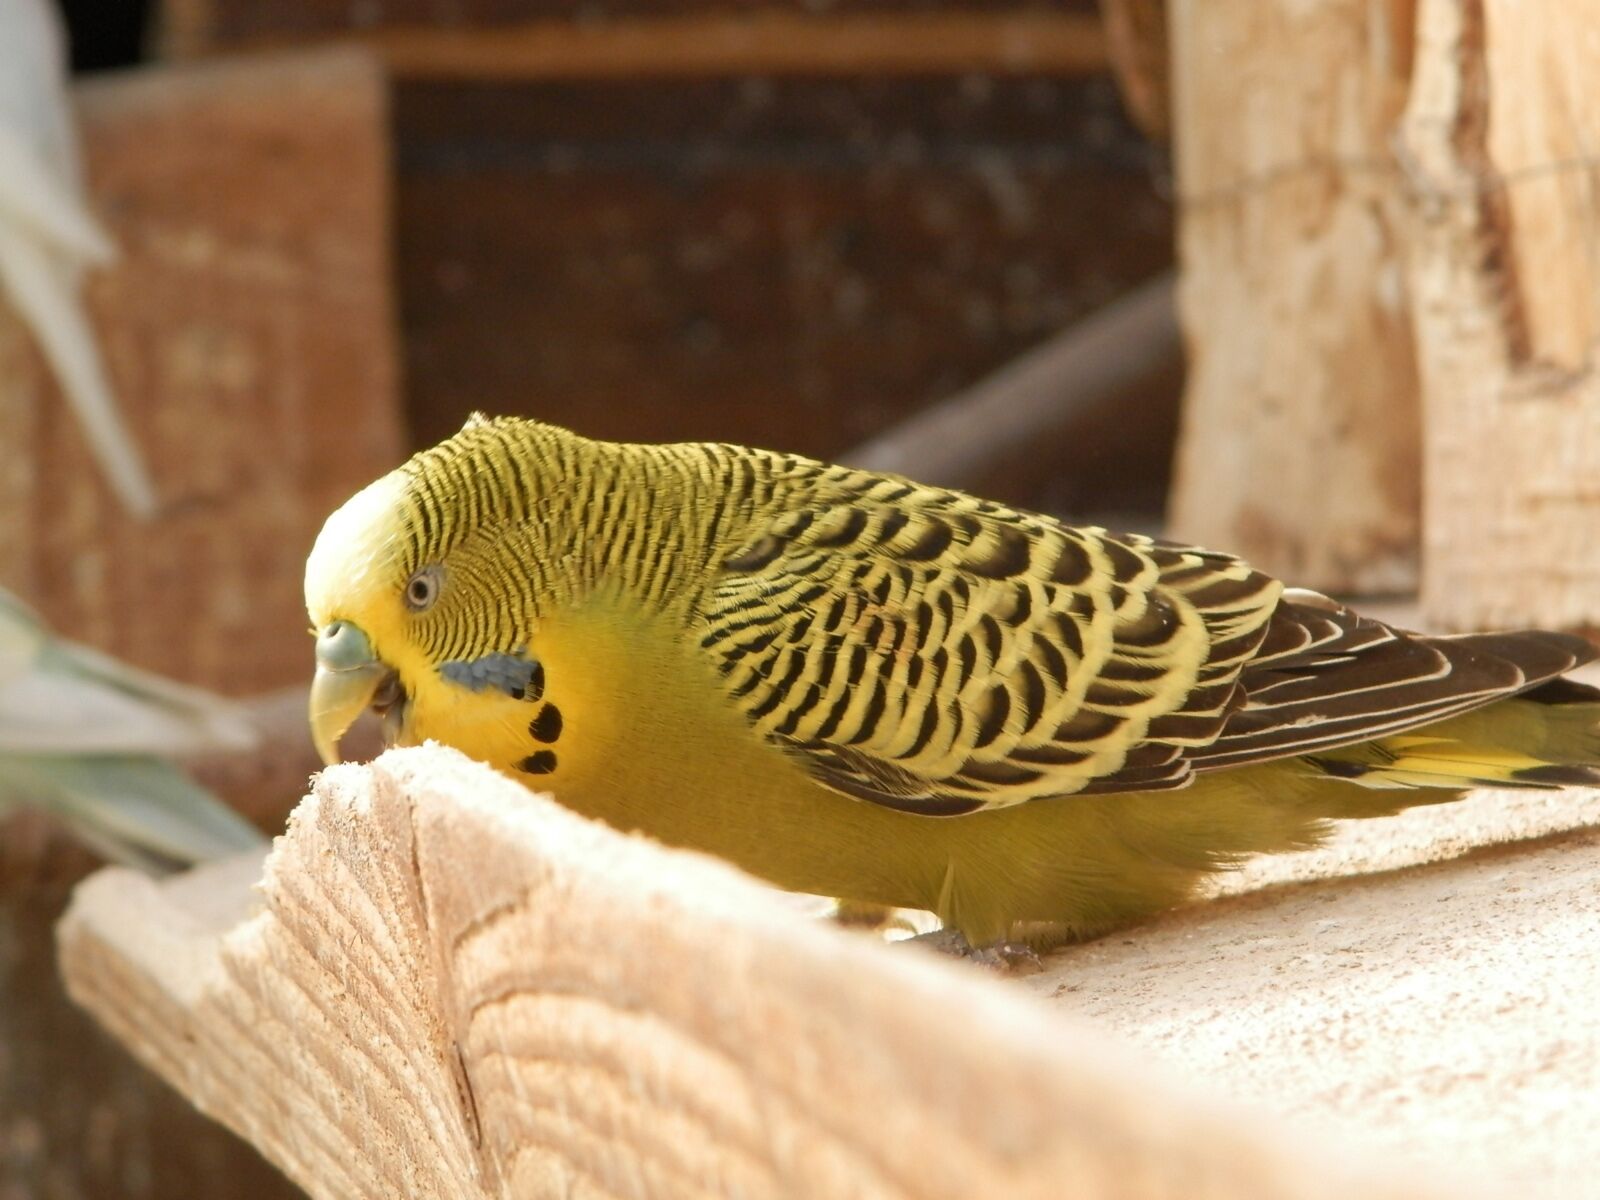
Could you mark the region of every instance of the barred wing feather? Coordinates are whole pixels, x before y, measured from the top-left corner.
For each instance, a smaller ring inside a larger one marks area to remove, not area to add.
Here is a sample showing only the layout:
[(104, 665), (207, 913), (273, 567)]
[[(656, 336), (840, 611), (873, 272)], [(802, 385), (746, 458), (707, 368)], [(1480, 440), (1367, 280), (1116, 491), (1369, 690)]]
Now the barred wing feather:
[(1051, 796), (1182, 788), (1199, 772), (1327, 751), (1429, 724), (1533, 688), (1594, 656), (1583, 640), (1550, 632), (1423, 637), (1363, 617), (1316, 593), (1291, 590), (1229, 555), (1143, 537), (1074, 527), (957, 493), (845, 468), (819, 467), (795, 504), (751, 529), (724, 561), (702, 609), (702, 646), (719, 668), (730, 696), (758, 732), (794, 753), (822, 783), (848, 795), (920, 814), (957, 815)]

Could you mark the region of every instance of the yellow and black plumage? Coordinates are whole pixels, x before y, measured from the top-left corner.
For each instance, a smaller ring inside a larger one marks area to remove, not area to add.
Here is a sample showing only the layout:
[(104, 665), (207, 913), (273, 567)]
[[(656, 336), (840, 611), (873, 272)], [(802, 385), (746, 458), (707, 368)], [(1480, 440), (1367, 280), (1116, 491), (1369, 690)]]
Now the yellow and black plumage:
[(1600, 781), (1600, 693), (1559, 677), (1594, 654), (1581, 638), (1537, 631), (1439, 638), (1406, 633), (1274, 580), (1228, 554), (1081, 527), (904, 479), (732, 446), (604, 444), (538, 422), (481, 419), (360, 493), (330, 518), (307, 565), (307, 604), (320, 636), (312, 718), (325, 754), (369, 701), (385, 709), (395, 742), (444, 741), (610, 824), (721, 855), (780, 885), (865, 903), (930, 909), (977, 946), (1043, 923), (1065, 937), (1089, 934), (1180, 901), (1203, 873), (1253, 854), (1314, 845), (1331, 819), (1378, 815), (1454, 797), (1475, 784), (1543, 786)]

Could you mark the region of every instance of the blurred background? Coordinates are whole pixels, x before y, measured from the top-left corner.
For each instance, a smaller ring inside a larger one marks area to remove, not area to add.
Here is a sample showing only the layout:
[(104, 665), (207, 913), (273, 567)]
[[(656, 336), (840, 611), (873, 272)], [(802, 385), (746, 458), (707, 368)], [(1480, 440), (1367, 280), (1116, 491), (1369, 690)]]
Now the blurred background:
[[(278, 829), (315, 765), (302, 719), (311, 656), (299, 588), (305, 554), (324, 517), (354, 490), (480, 411), (536, 416), (608, 439), (736, 441), (898, 471), (1085, 522), (1162, 532), (1243, 553), (1299, 584), (1380, 601), (1441, 629), (1526, 624), (1600, 629), (1600, 390), (1592, 367), (1600, 335), (1600, 118), (1580, 4), (1520, 23), (1466, 0), (1189, 0), (0, 0), (0, 19), (59, 21), (73, 73), (52, 81), (49, 48), (0, 30), (0, 113), (60, 165), (45, 215), (81, 208), (109, 245), (28, 258), (43, 219), (0, 188), (0, 582), (64, 637), (237, 701), (259, 740), (244, 756), (197, 742), (187, 768), (265, 830)], [(246, 1147), (188, 1110), (71, 1009), (55, 982), (50, 926), (91, 859), (35, 813), (7, 815), (0, 787), (0, 1199), (296, 1194)], [(82, 418), (60, 314), (79, 308), (120, 426), (122, 483)]]
[[(327, 510), (401, 454), (448, 436), (475, 410), (536, 415), (603, 438), (730, 440), (836, 459), (980, 382), (1170, 266), (1174, 249), (1165, 138), (1144, 135), (1120, 99), (1109, 33), (1094, 0), (976, 5), (937, 0), (831, 4), (506, 0), (283, 4), (270, 0), (171, 0), (167, 4), (67, 5), (92, 205), (115, 234), (122, 259), (86, 285), (111, 375), (175, 527), (69, 564), (46, 533), (0, 542), (0, 575), (42, 604), (57, 624), (155, 669), (175, 670), (173, 629), (151, 605), (116, 612), (96, 590), (186, 587), (206, 618), (185, 633), (179, 674), (238, 695), (299, 680), (298, 645), (264, 633), (299, 611), (294, 562)], [(1156, 516), (1165, 499), (1181, 367), (1171, 318), (1130, 348), (1133, 366), (1094, 384), (1075, 421), (1056, 418), (1054, 387), (1025, 389), (1041, 410), (1026, 433), (958, 457), (958, 482), (1049, 511)], [(62, 407), (12, 403), (8, 412), (50, 456), (71, 455), (81, 441)], [(1162, 90), (1160, 4), (1140, 0), (1108, 7), (1152, 14), (1127, 38), (1147, 91)], [(243, 521), (258, 534), (254, 554), (286, 553), (252, 573), (234, 536)], [(1165, 127), (1164, 94), (1143, 100), (1157, 133)], [(95, 540), (87, 527), (60, 531), (80, 551)], [(83, 501), (82, 523), (117, 518)], [(251, 629), (250, 661), (236, 657), (243, 629)], [(1, 362), (35, 357), (20, 344)]]

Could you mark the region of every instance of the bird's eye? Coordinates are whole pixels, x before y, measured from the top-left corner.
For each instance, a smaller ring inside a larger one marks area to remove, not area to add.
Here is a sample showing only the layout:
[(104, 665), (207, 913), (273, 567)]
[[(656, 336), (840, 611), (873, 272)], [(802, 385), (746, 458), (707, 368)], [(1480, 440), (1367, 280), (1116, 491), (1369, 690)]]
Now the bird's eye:
[(405, 600), (408, 608), (415, 612), (425, 611), (433, 605), (439, 594), (441, 582), (441, 572), (437, 566), (429, 566), (420, 569), (411, 576), (405, 587)]

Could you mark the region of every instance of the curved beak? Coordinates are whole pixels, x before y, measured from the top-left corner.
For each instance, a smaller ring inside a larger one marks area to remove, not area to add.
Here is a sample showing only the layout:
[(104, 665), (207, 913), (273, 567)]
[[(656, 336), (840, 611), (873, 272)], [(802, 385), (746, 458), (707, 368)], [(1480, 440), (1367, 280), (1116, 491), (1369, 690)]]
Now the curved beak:
[(338, 747), (340, 740), (363, 711), (373, 704), (382, 688), (398, 686), (394, 670), (375, 656), (367, 636), (357, 627), (345, 621), (334, 621), (322, 629), (317, 637), (316, 656), (317, 668), (310, 692), (309, 719), (314, 744), (323, 762), (330, 765), (339, 761)]

